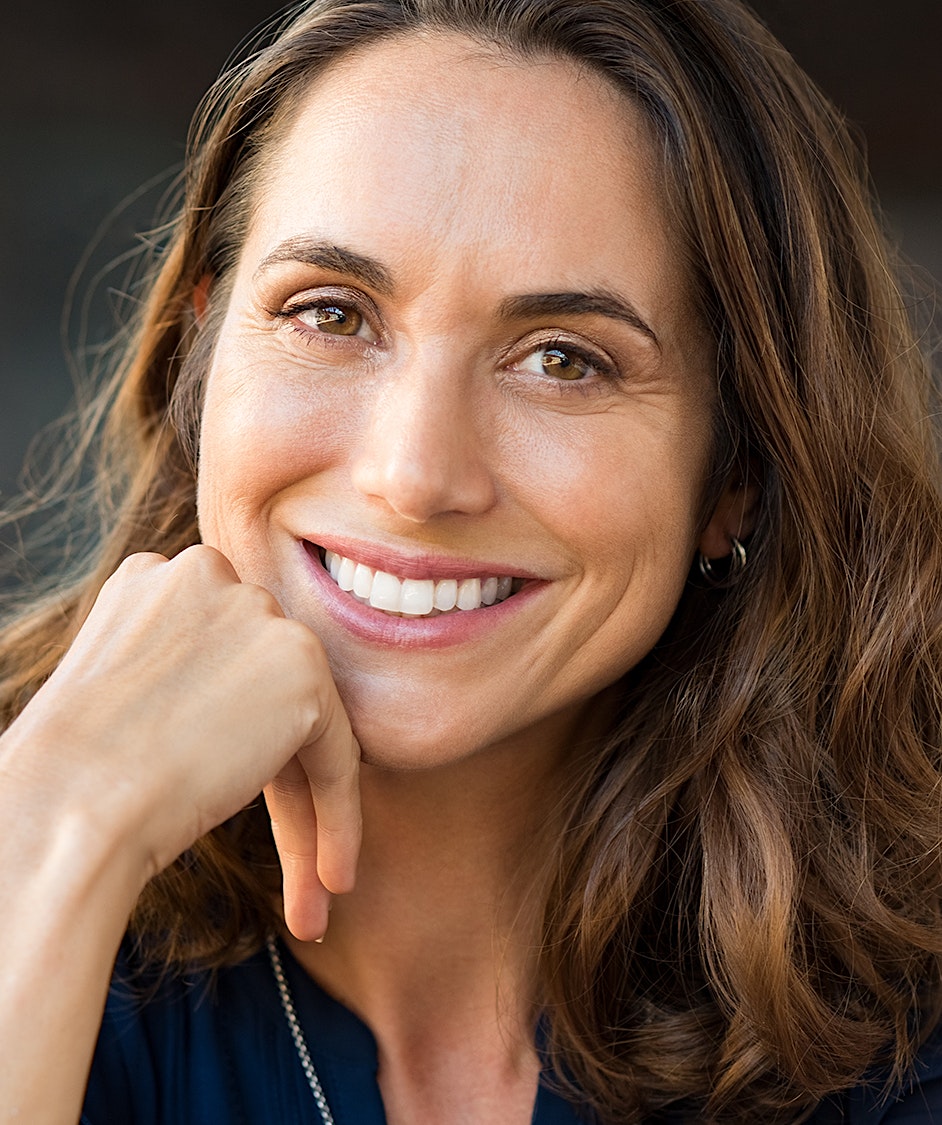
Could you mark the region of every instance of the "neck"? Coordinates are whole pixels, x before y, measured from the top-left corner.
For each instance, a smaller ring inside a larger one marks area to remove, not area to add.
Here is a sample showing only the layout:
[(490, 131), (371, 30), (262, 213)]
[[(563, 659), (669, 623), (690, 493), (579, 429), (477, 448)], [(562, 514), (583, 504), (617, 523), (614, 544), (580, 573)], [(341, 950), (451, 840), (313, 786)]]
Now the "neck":
[(494, 1005), (529, 1027), (534, 951), (538, 945), (547, 856), (572, 755), (571, 729), (565, 739), (535, 732), (435, 769), (396, 772), (363, 764), (361, 778), (364, 837), (355, 891), (334, 901), (327, 935), (322, 945), (290, 942), (296, 956), (312, 975), (374, 1028), (407, 1015), (418, 1025), (441, 1029), (444, 1021), (467, 1024), (469, 1008), (494, 1022)]
[[(364, 1019), (378, 1040), (380, 1079), (389, 1122), (474, 1120), (509, 1122), (530, 1120), (539, 1065), (534, 1046), (535, 969), (549, 855), (576, 757), (574, 724), (562, 732), (538, 730), (439, 768), (411, 772), (384, 770), (365, 763), (360, 774), (365, 834), (355, 890), (334, 901), (328, 931), (322, 945), (288, 941), (299, 962), (334, 996)], [(472, 1107), (466, 1119), (455, 1106)], [(591, 740), (585, 733), (579, 740), (587, 749)]]
[(518, 755), (489, 751), (479, 761), (412, 773), (392, 772), (364, 764), (360, 778), (365, 830), (355, 891), (333, 902), (328, 935), (323, 945), (294, 948), (317, 978), (336, 978), (338, 997), (354, 1001), (357, 994), (377, 998), (385, 992), (408, 991), (412, 980), (421, 976), (428, 994), (429, 974), (435, 972), (451, 980), (466, 980), (475, 962), (492, 977), (495, 955), (506, 963), (515, 934), (524, 947), (534, 938), (537, 871), (532, 844), (553, 803), (553, 775), (537, 776)]

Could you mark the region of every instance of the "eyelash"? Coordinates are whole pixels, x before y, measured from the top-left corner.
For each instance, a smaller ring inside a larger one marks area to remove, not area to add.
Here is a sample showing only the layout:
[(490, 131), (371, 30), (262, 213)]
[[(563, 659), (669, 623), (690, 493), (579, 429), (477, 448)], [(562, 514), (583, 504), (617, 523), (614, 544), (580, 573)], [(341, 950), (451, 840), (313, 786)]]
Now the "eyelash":
[(318, 331), (314, 328), (299, 324), (295, 320), (301, 313), (334, 306), (357, 313), (376, 335), (380, 335), (375, 326), (377, 318), (372, 309), (365, 307), (363, 302), (354, 298), (352, 294), (342, 293), (335, 295), (329, 293), (315, 298), (303, 299), (271, 311), (271, 315), (286, 322), (287, 326), (308, 346), (342, 346), (343, 341), (353, 339), (357, 337)]
[[(556, 337), (538, 344), (532, 350), (547, 350), (558, 349), (576, 358), (595, 370), (600, 377), (607, 379), (617, 378), (618, 373), (614, 365), (603, 356), (588, 348), (561, 337)], [(568, 382), (584, 382), (584, 380), (571, 380)]]
[[(561, 395), (577, 393), (586, 396), (605, 392), (606, 386), (621, 379), (619, 370), (612, 362), (599, 353), (559, 335), (528, 341), (524, 359), (539, 351), (559, 349), (592, 369), (598, 376), (569, 380), (546, 377), (546, 384)], [(364, 307), (364, 302), (347, 293), (328, 294), (315, 298), (303, 299), (271, 311), (274, 317), (285, 322), (306, 346), (337, 347), (356, 337), (317, 331), (313, 328), (300, 325), (295, 320), (301, 313), (335, 306), (356, 312), (379, 338), (380, 334), (375, 325), (378, 317), (372, 309)]]
[(617, 365), (601, 353), (559, 335), (544, 339), (534, 338), (525, 341), (523, 347), (515, 348), (516, 355), (522, 355), (522, 360), (511, 361), (507, 366), (511, 369), (520, 368), (522, 362), (536, 353), (557, 348), (592, 369), (587, 377), (570, 380), (555, 378), (548, 374), (541, 376), (523, 372), (537, 380), (543, 393), (572, 400), (572, 395), (587, 399), (609, 394), (622, 380), (622, 375)]

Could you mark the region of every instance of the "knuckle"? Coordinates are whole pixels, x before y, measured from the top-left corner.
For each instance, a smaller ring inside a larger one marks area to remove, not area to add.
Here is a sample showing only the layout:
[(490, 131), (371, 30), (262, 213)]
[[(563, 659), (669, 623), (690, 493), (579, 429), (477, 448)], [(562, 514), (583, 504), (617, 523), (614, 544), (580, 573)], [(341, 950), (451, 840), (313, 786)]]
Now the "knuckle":
[(293, 647), (293, 655), (295, 659), (303, 659), (307, 661), (309, 671), (319, 672), (327, 668), (326, 651), (319, 637), (306, 625), (294, 619), (285, 618), (282, 625), (285, 641)]
[(278, 847), (278, 851), (280, 859), (283, 865), (288, 864), (300, 866), (304, 864), (315, 862), (317, 857), (316, 847), (307, 848), (289, 846), (282, 842)]
[[(301, 796), (307, 797), (309, 792), (307, 780), (280, 776), (273, 779), (268, 786), (271, 798), (276, 804), (297, 800)], [(277, 819), (272, 816), (272, 820)]]
[(161, 554), (140, 552), (126, 556), (111, 575), (103, 582), (96, 601), (103, 607), (124, 605), (131, 596), (137, 597), (141, 589), (150, 589), (153, 585), (155, 572), (160, 565), (169, 563), (167, 558)]
[(238, 600), (241, 608), (247, 612), (260, 615), (269, 615), (280, 619), (283, 615), (276, 599), (270, 592), (258, 585), (250, 583), (240, 583), (234, 590), (234, 595)]
[(189, 546), (176, 555), (173, 561), (178, 568), (187, 570), (192, 569), (198, 573), (208, 576), (224, 576), (235, 579), (235, 573), (231, 565), (222, 553), (212, 547), (202, 543)]
[(125, 557), (111, 577), (113, 578), (119, 575), (130, 576), (149, 572), (162, 563), (167, 563), (168, 559), (164, 555), (154, 552), (138, 552)]
[(359, 761), (357, 757), (350, 756), (349, 758), (337, 759), (328, 762), (318, 763), (317, 770), (311, 774), (310, 785), (313, 793), (323, 796), (329, 793), (332, 797), (347, 800), (359, 792)]

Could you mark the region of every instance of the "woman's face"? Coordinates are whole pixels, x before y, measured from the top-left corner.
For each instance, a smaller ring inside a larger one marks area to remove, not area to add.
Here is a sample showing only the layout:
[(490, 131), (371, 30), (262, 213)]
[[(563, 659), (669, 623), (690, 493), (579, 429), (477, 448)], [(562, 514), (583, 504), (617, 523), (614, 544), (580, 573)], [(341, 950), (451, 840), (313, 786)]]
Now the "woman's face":
[(674, 611), (697, 546), (711, 431), (711, 349), (692, 306), (688, 279), (665, 217), (652, 143), (637, 112), (602, 79), (566, 61), (513, 61), (457, 35), (428, 35), (388, 41), (342, 61), (315, 82), (266, 167), (209, 376), (201, 443), (199, 511), (203, 539), (228, 555), (242, 578), (272, 590), (287, 615), (309, 624), (321, 637), (366, 755), (380, 764), (411, 767), (443, 763), (526, 731), (549, 745), (571, 737), (592, 698), (649, 652)]

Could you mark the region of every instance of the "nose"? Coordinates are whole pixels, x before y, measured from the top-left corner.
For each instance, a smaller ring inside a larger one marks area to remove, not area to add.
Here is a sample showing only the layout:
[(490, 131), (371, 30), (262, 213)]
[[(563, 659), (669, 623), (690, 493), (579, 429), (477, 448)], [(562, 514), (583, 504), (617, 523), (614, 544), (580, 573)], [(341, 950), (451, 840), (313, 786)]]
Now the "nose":
[(496, 491), (483, 433), (486, 423), (475, 409), (474, 379), (472, 373), (455, 371), (454, 366), (432, 356), (413, 356), (410, 363), (394, 374), (389, 371), (379, 382), (352, 469), (353, 484), (363, 495), (382, 502), (406, 521), (421, 523), (443, 514), (482, 514), (495, 503)]

